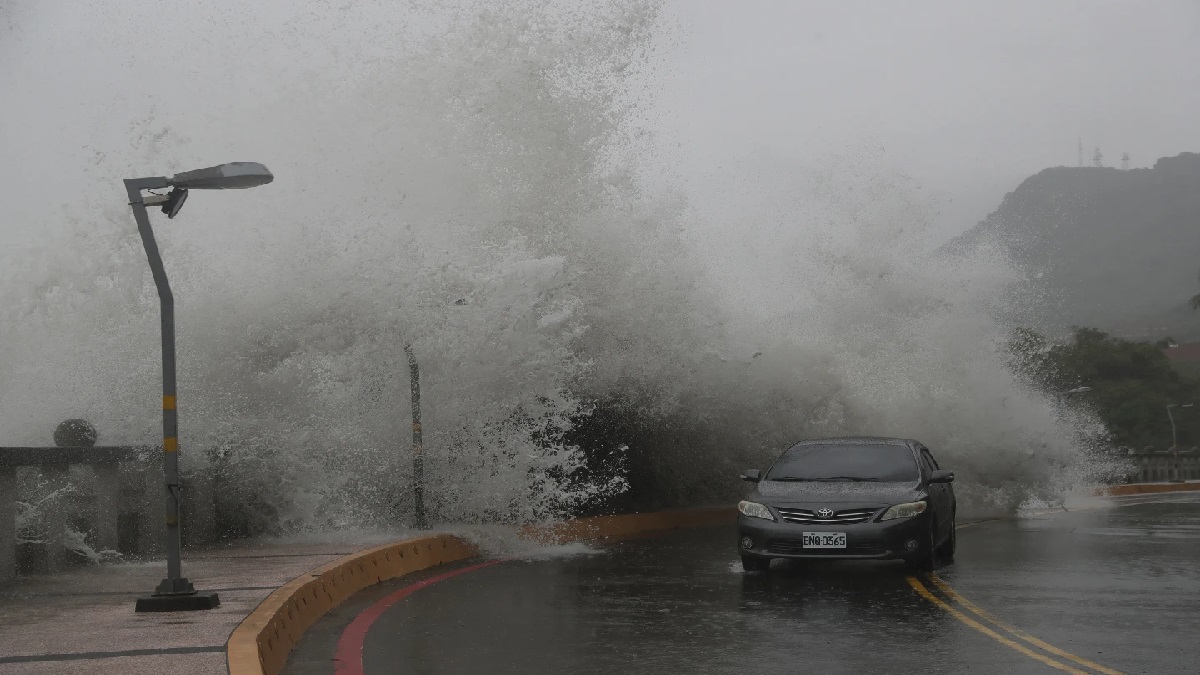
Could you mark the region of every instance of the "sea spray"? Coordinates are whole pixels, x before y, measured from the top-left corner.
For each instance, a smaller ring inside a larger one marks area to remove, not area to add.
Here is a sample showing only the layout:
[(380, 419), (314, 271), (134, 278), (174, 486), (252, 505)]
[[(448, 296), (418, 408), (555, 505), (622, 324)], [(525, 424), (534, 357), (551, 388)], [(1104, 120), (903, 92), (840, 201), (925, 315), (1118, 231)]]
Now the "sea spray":
[[(103, 443), (145, 442), (158, 436), (158, 306), (119, 181), (233, 160), (263, 161), (278, 179), (258, 190), (196, 194), (173, 222), (153, 215), (177, 299), (180, 433), (185, 470), (216, 475), (226, 511), (241, 512), (244, 534), (387, 525), (412, 517), (406, 347), (410, 343), (422, 366), (427, 498), (435, 522), (526, 522), (576, 513), (637, 492), (629, 507), (717, 502), (738, 494), (737, 470), (766, 464), (793, 439), (864, 433), (918, 437), (960, 476), (960, 493), (982, 508), (1008, 510), (1027, 496), (1090, 479), (1078, 430), (1091, 422), (1018, 381), (1006, 364), (1002, 346), (1009, 329), (992, 318), (1016, 276), (1001, 257), (935, 259), (928, 224), (935, 206), (873, 150), (806, 163), (748, 153), (737, 170), (696, 170), (688, 181), (648, 181), (649, 167), (672, 166), (658, 139), (670, 136), (670, 121), (654, 117), (652, 82), (665, 67), (654, 50), (675, 40), (656, 3), (629, 1), (592, 8), (569, 3), (366, 3), (341, 8), (304, 2), (304, 11), (196, 3), (143, 42), (129, 61), (124, 10), (96, 11), (75, 36), (121, 67), (101, 80), (122, 96), (81, 108), (63, 123), (97, 131), (93, 146), (74, 157), (79, 189), (16, 226), (37, 232), (3, 253), (0, 317), (0, 430), (6, 444), (38, 444), (61, 418), (85, 416), (101, 430)], [(187, 67), (187, 84), (142, 91), (136, 84), (183, 53), (191, 65), (215, 58), (213, 70)], [(239, 70), (229, 51), (261, 54), (262, 67)], [(19, 76), (36, 77), (40, 65), (29, 58)], [(578, 433), (597, 414), (608, 426)]]

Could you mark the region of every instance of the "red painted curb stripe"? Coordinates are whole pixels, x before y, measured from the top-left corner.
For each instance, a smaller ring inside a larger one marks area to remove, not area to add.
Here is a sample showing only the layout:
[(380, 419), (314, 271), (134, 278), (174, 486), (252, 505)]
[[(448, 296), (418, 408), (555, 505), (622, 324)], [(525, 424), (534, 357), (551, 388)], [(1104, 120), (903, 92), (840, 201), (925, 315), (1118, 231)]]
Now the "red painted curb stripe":
[(340, 636), (334, 657), (334, 675), (364, 675), (363, 658), (363, 651), (366, 635), (375, 621), (393, 605), (420, 589), (456, 576), (488, 567), (504, 562), (504, 560), (493, 560), (450, 571), (407, 586), (381, 599), (355, 617)]

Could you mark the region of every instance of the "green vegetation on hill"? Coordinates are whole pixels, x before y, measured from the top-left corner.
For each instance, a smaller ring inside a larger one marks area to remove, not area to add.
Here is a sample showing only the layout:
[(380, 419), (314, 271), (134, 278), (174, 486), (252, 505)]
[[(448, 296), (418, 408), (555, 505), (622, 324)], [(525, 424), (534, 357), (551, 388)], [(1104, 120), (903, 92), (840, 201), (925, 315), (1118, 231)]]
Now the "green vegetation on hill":
[[(1030, 382), (1045, 391), (1065, 396), (1064, 392), (1081, 387), (1091, 387), (1090, 391), (1070, 398), (1070, 404), (1091, 408), (1106, 425), (1116, 446), (1140, 449), (1147, 447), (1163, 449), (1171, 445), (1171, 429), (1166, 405), (1200, 401), (1200, 379), (1176, 371), (1160, 348), (1153, 344), (1115, 338), (1093, 328), (1076, 328), (1069, 342), (1053, 343), (1032, 329), (1020, 329), (1008, 344), (1014, 368)], [(1174, 410), (1180, 445), (1185, 448), (1200, 444), (1200, 406), (1195, 408)]]

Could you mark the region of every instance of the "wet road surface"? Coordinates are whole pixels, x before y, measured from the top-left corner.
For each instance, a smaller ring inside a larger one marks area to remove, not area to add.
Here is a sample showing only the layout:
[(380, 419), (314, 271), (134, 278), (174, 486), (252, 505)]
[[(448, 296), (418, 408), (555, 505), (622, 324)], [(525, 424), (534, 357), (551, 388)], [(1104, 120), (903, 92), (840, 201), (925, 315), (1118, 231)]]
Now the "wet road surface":
[(605, 546), (593, 553), (538, 560), (508, 561), (460, 574), (417, 589), (385, 608), (362, 632), (362, 657), (335, 664), (338, 641), (356, 616), (422, 577), (406, 578), (364, 591), (314, 626), (294, 654), (287, 673), (423, 673), (743, 673), (750, 670), (807, 673), (1200, 673), (1200, 494), (1117, 499), (1117, 505), (976, 524), (960, 530), (958, 559), (932, 575), (910, 576), (900, 564), (836, 562), (793, 564), (777, 562), (769, 574), (742, 574), (736, 560), (733, 525), (692, 530)]

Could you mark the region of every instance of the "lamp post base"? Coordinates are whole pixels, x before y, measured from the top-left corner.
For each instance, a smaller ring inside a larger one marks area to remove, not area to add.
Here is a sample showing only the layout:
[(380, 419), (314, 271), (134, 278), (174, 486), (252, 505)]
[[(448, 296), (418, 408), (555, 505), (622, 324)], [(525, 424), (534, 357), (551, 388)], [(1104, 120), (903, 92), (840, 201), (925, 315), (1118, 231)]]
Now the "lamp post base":
[(213, 609), (220, 605), (219, 595), (214, 592), (197, 592), (185, 577), (175, 579), (165, 579), (161, 582), (153, 595), (140, 597), (136, 601), (135, 612), (162, 612), (189, 611)]
[(206, 610), (217, 608), (220, 604), (218, 593), (213, 592), (208, 593), (197, 593), (182, 595), (156, 595), (139, 597), (136, 602), (135, 612), (168, 612)]

